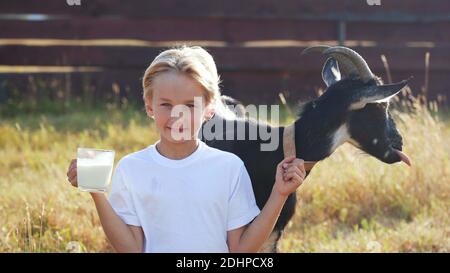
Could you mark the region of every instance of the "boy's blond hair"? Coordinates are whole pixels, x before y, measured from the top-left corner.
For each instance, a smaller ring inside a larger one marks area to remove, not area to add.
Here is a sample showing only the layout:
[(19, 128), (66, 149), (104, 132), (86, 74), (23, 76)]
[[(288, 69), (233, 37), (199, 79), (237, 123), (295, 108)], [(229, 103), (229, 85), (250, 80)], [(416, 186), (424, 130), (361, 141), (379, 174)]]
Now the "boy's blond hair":
[(152, 84), (154, 80), (159, 74), (170, 71), (175, 71), (184, 73), (199, 83), (204, 89), (204, 97), (207, 105), (212, 102), (220, 101), (220, 90), (219, 88), (220, 80), (215, 63), (211, 55), (204, 49), (198, 46), (181, 46), (183, 47), (169, 49), (164, 51), (157, 56), (145, 71), (142, 82), (143, 86), (143, 96), (144, 100), (153, 96), (153, 91)]

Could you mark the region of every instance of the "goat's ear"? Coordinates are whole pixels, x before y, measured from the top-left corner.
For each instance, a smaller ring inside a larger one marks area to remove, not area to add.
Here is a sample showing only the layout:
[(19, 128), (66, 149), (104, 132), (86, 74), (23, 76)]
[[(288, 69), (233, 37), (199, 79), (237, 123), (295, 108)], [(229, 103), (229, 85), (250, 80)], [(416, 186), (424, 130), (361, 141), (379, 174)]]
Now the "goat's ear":
[(322, 72), (322, 78), (325, 83), (328, 87), (341, 79), (341, 75), (339, 69), (338, 62), (333, 58), (328, 58), (323, 67)]
[(391, 98), (399, 93), (407, 84), (409, 80), (404, 80), (397, 83), (382, 85), (377, 86), (377, 85), (368, 86), (361, 90), (355, 92), (355, 95), (353, 101), (350, 106), (350, 110), (356, 110), (364, 108), (367, 103), (371, 103), (378, 102), (387, 101)]

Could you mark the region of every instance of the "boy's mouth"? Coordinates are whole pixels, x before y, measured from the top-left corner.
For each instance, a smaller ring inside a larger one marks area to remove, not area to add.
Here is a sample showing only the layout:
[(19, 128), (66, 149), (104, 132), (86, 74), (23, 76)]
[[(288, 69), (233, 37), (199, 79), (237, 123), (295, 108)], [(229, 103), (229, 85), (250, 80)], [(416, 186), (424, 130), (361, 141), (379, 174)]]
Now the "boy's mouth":
[(180, 132), (180, 133), (184, 131), (185, 129), (183, 127), (177, 128), (179, 129), (174, 129), (171, 127), (166, 127), (167, 129), (172, 131), (173, 130)]

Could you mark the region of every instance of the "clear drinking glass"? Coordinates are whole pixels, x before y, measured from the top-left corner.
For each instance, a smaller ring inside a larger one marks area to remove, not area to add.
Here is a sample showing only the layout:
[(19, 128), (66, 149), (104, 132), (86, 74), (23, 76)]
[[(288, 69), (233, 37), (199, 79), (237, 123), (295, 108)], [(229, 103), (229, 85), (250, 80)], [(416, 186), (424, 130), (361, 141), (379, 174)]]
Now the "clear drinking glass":
[(89, 148), (77, 148), (77, 177), (78, 187), (81, 191), (96, 192), (107, 192), (109, 185), (112, 173), (114, 161), (115, 151)]

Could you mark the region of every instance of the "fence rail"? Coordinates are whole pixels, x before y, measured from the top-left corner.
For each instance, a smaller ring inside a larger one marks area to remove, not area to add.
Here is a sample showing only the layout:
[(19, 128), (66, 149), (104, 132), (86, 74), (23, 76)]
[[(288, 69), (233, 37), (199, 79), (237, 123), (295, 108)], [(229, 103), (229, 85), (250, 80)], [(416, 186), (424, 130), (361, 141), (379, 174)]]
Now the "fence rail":
[[(137, 0), (124, 2), (117, 0), (99, 0), (81, 1), (79, 6), (69, 6), (65, 0), (31, 1), (0, 1), (0, 81), (7, 81), (23, 85), (23, 79), (31, 75), (50, 81), (57, 67), (75, 68), (60, 72), (69, 73), (73, 91), (79, 87), (80, 82), (87, 82), (96, 88), (100, 94), (110, 92), (112, 84), (120, 85), (126, 96), (141, 96), (140, 78), (146, 67), (155, 56), (166, 47), (184, 42), (203, 45), (213, 54), (223, 79), (223, 92), (235, 96), (246, 102), (270, 103), (277, 102), (279, 92), (284, 92), (293, 100), (309, 98), (315, 96), (314, 90), (323, 85), (320, 78), (320, 67), (324, 60), (319, 55), (299, 56), (302, 49), (311, 44), (345, 44), (360, 52), (377, 74), (385, 78), (385, 70), (380, 57), (383, 53), (388, 59), (393, 81), (414, 76), (411, 86), (416, 93), (424, 86), (425, 62), (425, 53), (429, 51), (431, 58), (429, 69), (429, 95), (434, 98), (439, 94), (446, 96), (450, 93), (447, 79), (450, 74), (450, 1), (442, 0), (419, 1), (381, 0), (381, 6), (368, 6), (365, 0), (346, 0), (304, 1), (292, 0), (274, 1), (270, 0), (220, 1), (195, 0), (185, 1), (170, 0), (162, 1)], [(26, 68), (37, 66), (42, 69), (33, 71)]]

